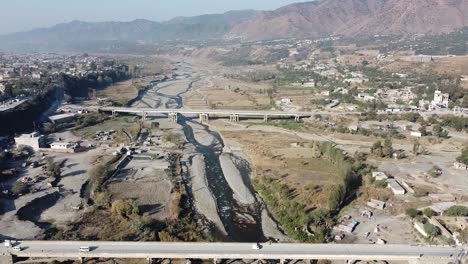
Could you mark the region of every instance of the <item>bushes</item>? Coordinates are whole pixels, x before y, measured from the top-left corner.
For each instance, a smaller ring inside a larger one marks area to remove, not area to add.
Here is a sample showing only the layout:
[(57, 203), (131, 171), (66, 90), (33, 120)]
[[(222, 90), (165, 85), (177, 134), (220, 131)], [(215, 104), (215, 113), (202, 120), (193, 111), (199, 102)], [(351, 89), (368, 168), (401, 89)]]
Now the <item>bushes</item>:
[(439, 235), (440, 235), (441, 232), (439, 228), (429, 223), (425, 223), (423, 227), (424, 227), (424, 231), (426, 232), (429, 237), (435, 237)]
[(163, 135), (162, 139), (164, 142), (168, 142), (172, 143), (177, 146), (181, 146), (179, 145), (183, 143), (183, 141), (180, 135), (172, 132), (168, 132), (166, 131)]
[(139, 212), (138, 207), (135, 202), (136, 201), (130, 200), (124, 200), (120, 199), (113, 202), (111, 207), (111, 211), (112, 215), (127, 218), (134, 215), (138, 215)]
[(437, 213), (430, 208), (425, 208), (423, 211), (423, 213), (425, 216), (430, 218), (431, 217), (438, 215)]
[(29, 190), (28, 186), (26, 184), (19, 181), (18, 181), (14, 183), (11, 190), (14, 195), (18, 195), (27, 193)]
[(407, 209), (405, 213), (406, 213), (406, 215), (412, 218), (414, 218), (420, 214), (420, 213), (417, 209), (413, 208), (408, 208), (410, 209)]
[[(303, 229), (310, 221), (315, 220), (319, 217), (317, 214), (309, 213), (305, 212), (305, 206), (294, 201), (290, 197), (290, 192), (287, 186), (281, 184), (275, 181), (262, 177), (254, 180), (252, 183), (254, 187), (264, 200), (274, 217), (283, 227), (288, 236), (296, 240), (303, 242), (323, 242), (323, 236), (321, 237), (317, 235), (316, 237), (310, 236)], [(317, 228), (316, 232), (319, 233), (322, 231)]]
[(457, 161), (466, 165), (468, 165), (468, 147), (466, 147), (461, 151), (461, 155), (456, 159)]
[(379, 188), (385, 188), (389, 185), (388, 184), (386, 180), (378, 180), (374, 181), (375, 186)]
[(445, 213), (445, 215), (450, 216), (462, 216), (467, 217), (468, 215), (468, 207), (459, 205), (457, 205), (449, 208)]

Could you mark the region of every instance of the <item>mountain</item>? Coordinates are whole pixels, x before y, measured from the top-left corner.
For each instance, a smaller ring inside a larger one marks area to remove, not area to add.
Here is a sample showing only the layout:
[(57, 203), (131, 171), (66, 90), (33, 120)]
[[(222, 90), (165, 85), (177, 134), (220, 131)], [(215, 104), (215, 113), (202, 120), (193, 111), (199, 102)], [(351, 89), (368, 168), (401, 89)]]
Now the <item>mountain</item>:
[(447, 33), (468, 26), (468, 0), (322, 0), (289, 5), (273, 11), (262, 12), (254, 18), (241, 22), (233, 27), (227, 37), (232, 38), (239, 37), (250, 40), (260, 40), (280, 38), (292, 38), (315, 37), (334, 35), (340, 35), (349, 36), (361, 34), (401, 34), (405, 35)]
[(130, 43), (153, 42), (178, 39), (187, 40), (210, 39), (222, 39), (224, 35), (230, 31), (233, 26), (247, 19), (253, 18), (257, 15), (258, 11), (250, 10), (244, 10), (240, 11), (232, 11), (222, 14), (214, 14), (191, 17), (180, 17), (164, 22), (157, 22), (141, 19), (128, 22), (98, 22), (92, 23), (88, 22), (76, 21), (61, 24), (48, 28), (44, 28), (23, 32), (0, 36), (0, 48), (9, 49), (42, 50), (67, 50), (74, 47), (79, 48), (105, 43)]
[(57, 25), (52, 27), (0, 36), (0, 48), (18, 50), (51, 51), (108, 51), (131, 52), (135, 50), (152, 52), (155, 42), (170, 40), (196, 40), (240, 38), (253, 41), (286, 38), (320, 37), (334, 35), (348, 36), (361, 35), (389, 35), (393, 34), (402, 35), (433, 34), (450, 32), (468, 26), (468, 0), (319, 0), (293, 4), (271, 11), (260, 11), (247, 10), (192, 17), (180, 17), (164, 22), (155, 22), (141, 19), (128, 22), (106, 22), (92, 23), (77, 21)]

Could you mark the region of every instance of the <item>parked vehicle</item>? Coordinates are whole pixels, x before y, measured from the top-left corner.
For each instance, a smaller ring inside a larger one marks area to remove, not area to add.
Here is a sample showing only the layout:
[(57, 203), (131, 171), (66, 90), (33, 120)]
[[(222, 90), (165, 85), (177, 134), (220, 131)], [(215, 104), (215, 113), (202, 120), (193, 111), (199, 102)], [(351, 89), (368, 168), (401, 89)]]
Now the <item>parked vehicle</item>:
[(19, 246), (15, 246), (14, 248), (13, 246), (13, 250), (18, 252), (22, 250), (23, 248)]
[(89, 252), (90, 251), (90, 247), (88, 246), (81, 246), (79, 249), (80, 252)]
[(261, 248), (260, 244), (258, 243), (256, 243), (252, 245), (252, 249), (256, 250), (260, 250)]

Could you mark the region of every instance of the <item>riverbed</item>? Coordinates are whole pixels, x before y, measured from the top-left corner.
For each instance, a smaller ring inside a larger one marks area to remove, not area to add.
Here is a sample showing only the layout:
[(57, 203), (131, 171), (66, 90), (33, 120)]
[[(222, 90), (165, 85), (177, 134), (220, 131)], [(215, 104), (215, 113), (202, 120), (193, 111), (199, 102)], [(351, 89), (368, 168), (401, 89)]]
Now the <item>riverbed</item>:
[[(269, 238), (283, 238), (275, 222), (269, 217), (261, 200), (257, 199), (250, 184), (251, 171), (247, 160), (232, 154), (223, 153), (224, 143), (221, 136), (206, 125), (200, 123), (195, 119), (180, 116), (177, 124), (173, 124), (172, 128), (174, 132), (182, 128), (183, 136), (185, 140), (183, 160), (187, 162), (185, 176), (187, 191), (191, 196), (193, 208), (196, 212), (216, 226), (219, 232), (226, 235), (220, 240), (243, 242), (265, 241)], [(190, 91), (193, 83), (205, 77), (203, 72), (197, 70), (188, 63), (181, 62), (175, 65), (177, 78), (153, 84), (132, 106), (136, 108), (145, 107), (164, 109), (184, 108), (182, 95)], [(170, 128), (169, 121), (158, 119), (164, 128)], [(268, 235), (263, 234), (266, 228)]]

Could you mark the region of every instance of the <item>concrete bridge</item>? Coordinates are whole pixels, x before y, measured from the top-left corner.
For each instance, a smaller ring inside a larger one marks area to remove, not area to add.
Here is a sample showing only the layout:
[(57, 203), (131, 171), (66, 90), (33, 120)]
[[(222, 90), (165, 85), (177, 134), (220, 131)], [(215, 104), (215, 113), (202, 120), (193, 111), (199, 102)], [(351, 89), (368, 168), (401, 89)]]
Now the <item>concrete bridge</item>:
[(285, 112), (277, 111), (233, 110), (214, 110), (210, 109), (202, 110), (167, 109), (138, 108), (107, 107), (99, 108), (99, 112), (106, 112), (114, 115), (120, 113), (134, 114), (142, 116), (143, 120), (151, 116), (163, 115), (167, 115), (172, 121), (176, 122), (179, 115), (194, 117), (199, 117), (201, 122), (207, 122), (210, 117), (221, 118), (228, 118), (233, 122), (238, 122), (242, 118), (262, 118), (266, 123), (269, 119), (282, 118), (289, 118), (299, 122), (301, 118), (313, 117), (312, 116), (318, 113), (306, 112)]
[[(341, 260), (345, 263), (352, 263), (348, 260), (369, 260), (408, 261), (412, 263), (441, 263), (456, 262), (467, 258), (467, 250), (461, 247), (439, 246), (396, 245), (342, 244), (289, 244), (265, 243), (260, 245), (260, 249), (253, 249), (253, 243), (193, 243), (137, 242), (109, 242), (87, 241), (21, 241), (12, 245), (21, 247), (21, 251), (16, 251), (12, 248), (7, 248), (0, 244), (0, 254), (3, 259), (0, 263), (4, 263), (6, 259), (14, 257), (55, 258), (61, 259), (68, 258), (80, 259), (89, 258), (119, 258), (128, 259), (132, 258), (147, 259), (209, 259), (218, 260), (227, 259), (278, 260), (281, 264), (288, 260), (314, 260), (318, 259)], [(90, 247), (90, 252), (80, 252), (82, 246)]]

